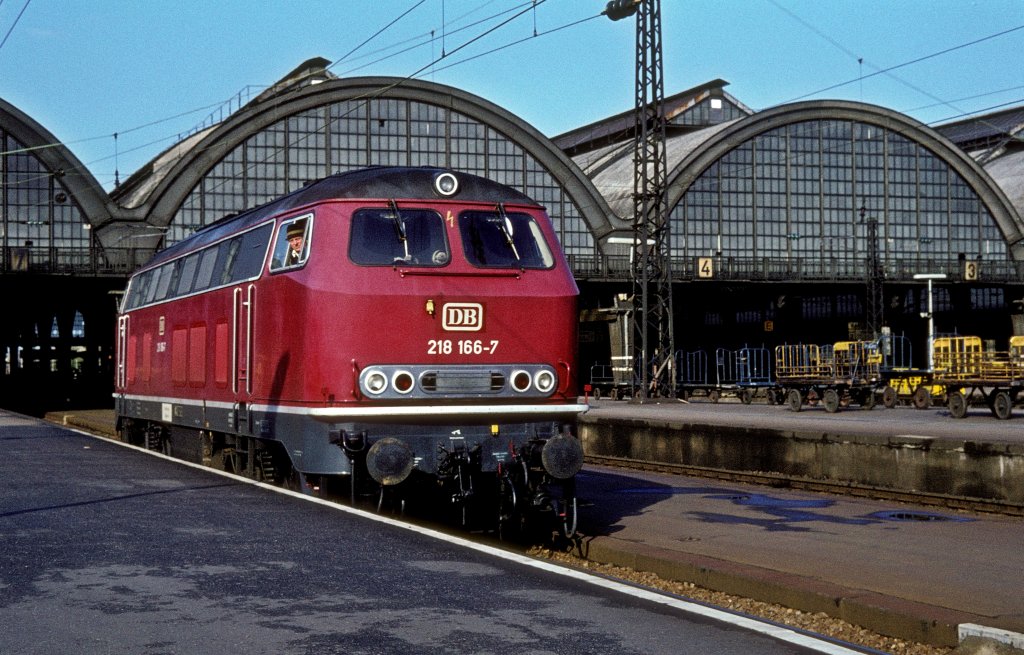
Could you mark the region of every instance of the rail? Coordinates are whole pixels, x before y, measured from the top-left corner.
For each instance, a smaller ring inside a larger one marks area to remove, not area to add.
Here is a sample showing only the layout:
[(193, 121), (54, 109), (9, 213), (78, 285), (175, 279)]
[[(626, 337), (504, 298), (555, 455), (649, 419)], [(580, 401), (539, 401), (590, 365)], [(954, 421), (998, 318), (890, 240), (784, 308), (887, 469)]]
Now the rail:
[(584, 460), (587, 464), (703, 478), (724, 481), (814, 492), (901, 502), (916, 505), (924, 505), (958, 510), (999, 514), (1009, 516), (1024, 516), (1024, 504), (1018, 502), (911, 490), (901, 490), (847, 481), (822, 480), (783, 473), (746, 471), (682, 464), (678, 464), (591, 454), (587, 454)]

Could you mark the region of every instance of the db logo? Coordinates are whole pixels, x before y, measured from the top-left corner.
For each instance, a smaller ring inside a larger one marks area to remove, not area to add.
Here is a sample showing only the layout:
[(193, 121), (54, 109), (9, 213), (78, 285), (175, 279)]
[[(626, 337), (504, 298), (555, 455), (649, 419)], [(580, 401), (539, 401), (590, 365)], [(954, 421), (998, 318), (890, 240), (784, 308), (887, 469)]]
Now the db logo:
[(480, 331), (483, 326), (483, 308), (481, 304), (475, 303), (446, 303), (442, 309), (442, 326), (445, 331)]

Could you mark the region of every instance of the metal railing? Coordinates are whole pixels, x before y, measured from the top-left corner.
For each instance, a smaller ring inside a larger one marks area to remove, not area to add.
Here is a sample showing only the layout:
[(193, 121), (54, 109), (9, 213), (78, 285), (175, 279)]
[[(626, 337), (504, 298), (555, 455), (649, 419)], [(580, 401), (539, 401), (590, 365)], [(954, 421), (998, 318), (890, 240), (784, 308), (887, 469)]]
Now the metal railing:
[[(21, 273), (62, 275), (127, 276), (153, 256), (151, 249), (89, 247), (79, 248), (22, 247), (4, 247), (0, 261), (0, 274), (17, 274)], [(798, 259), (782, 260), (768, 258), (713, 257), (711, 279), (730, 281), (798, 281), (853, 282), (864, 281), (866, 263), (843, 260)], [(883, 263), (884, 282), (910, 282), (914, 275), (923, 271), (946, 274), (949, 280), (964, 280), (964, 260), (920, 258)], [(616, 281), (632, 279), (629, 256), (589, 255), (568, 255), (570, 267), (577, 278)], [(976, 282), (1024, 282), (1024, 264), (1004, 261), (976, 262)], [(700, 265), (705, 257), (674, 258), (672, 262), (673, 276), (677, 282), (701, 279)]]
[(29, 246), (3, 248), (0, 264), (0, 274), (9, 275), (27, 274), (44, 275), (72, 275), (102, 277), (126, 277), (143, 264), (152, 256), (152, 249), (86, 247), (82, 248), (56, 248)]
[[(808, 258), (795, 258), (791, 259), (728, 257), (722, 256), (708, 258), (696, 257), (674, 258), (671, 263), (673, 278), (677, 281), (708, 279), (732, 281), (790, 281), (863, 282), (866, 278), (866, 261)], [(965, 280), (965, 261), (957, 259), (914, 258), (902, 258), (897, 261), (882, 262), (884, 282), (903, 282), (913, 280), (914, 275), (923, 271), (946, 274), (949, 280)], [(572, 254), (567, 257), (574, 274), (578, 279), (631, 280), (631, 267), (628, 255), (589, 255)], [(975, 263), (973, 282), (1024, 282), (1024, 263), (987, 260)], [(710, 258), (711, 273), (703, 275), (699, 265)]]

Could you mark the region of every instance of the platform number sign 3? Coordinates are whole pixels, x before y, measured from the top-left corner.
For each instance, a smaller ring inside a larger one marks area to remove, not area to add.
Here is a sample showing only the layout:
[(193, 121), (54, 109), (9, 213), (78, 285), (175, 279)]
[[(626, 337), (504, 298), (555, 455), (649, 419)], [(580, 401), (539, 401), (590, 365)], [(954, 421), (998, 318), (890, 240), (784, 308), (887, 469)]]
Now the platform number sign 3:
[(979, 262), (975, 260), (969, 260), (964, 262), (964, 280), (969, 281), (974, 281), (979, 279), (980, 267)]

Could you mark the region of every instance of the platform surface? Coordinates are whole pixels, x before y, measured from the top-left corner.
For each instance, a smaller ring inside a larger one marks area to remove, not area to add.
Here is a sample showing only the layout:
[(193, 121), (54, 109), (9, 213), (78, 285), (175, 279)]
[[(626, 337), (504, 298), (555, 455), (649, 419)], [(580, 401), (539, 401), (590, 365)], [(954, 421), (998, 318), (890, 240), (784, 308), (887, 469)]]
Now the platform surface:
[[(589, 466), (579, 475), (578, 493), (585, 502), (580, 512), (583, 554), (594, 560), (655, 572), (660, 576), (808, 611), (823, 611), (876, 631), (910, 640), (953, 645), (959, 624), (977, 624), (1024, 634), (1024, 518), (943, 511), (871, 500)], [(942, 415), (942, 410), (876, 409), (867, 412), (849, 411), (831, 415), (817, 411), (793, 413), (782, 407), (691, 405), (634, 405), (604, 401), (594, 405), (586, 420), (600, 420), (604, 416), (680, 421), (692, 418), (747, 424), (755, 422), (869, 432), (918, 433), (946, 439), (965, 438), (965, 426), (976, 438), (1009, 443), (1024, 442), (1024, 417), (1001, 421), (981, 413), (959, 421)], [(68, 425), (87, 424), (99, 432), (114, 421), (109, 411), (68, 414)]]

